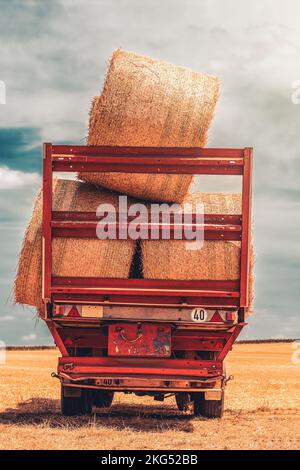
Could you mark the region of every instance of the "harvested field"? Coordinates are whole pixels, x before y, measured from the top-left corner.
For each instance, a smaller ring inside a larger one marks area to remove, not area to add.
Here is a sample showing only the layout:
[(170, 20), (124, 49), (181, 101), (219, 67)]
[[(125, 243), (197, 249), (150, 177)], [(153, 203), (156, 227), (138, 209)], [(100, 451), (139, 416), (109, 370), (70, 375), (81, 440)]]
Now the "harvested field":
[(228, 384), (225, 406), (225, 414), (223, 420), (210, 420), (184, 415), (177, 411), (173, 398), (167, 399), (164, 404), (158, 404), (151, 399), (118, 394), (110, 411), (100, 411), (90, 418), (66, 418), (61, 416), (59, 410), (59, 382), (49, 376), (55, 370), (58, 353), (54, 350), (26, 351), (7, 351), (7, 365), (0, 365), (0, 449), (169, 449), (297, 449), (300, 445), (300, 365), (292, 365), (291, 356), (294, 350), (291, 343), (273, 343), (269, 344), (242, 344), (236, 345), (227, 362), (228, 372), (236, 377)]

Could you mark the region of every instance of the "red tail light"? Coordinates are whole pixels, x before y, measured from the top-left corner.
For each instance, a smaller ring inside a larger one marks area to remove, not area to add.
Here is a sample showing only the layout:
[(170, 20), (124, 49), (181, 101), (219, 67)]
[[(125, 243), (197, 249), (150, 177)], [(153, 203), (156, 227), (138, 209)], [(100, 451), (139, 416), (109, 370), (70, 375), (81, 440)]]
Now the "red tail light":
[(235, 319), (235, 312), (229, 312), (231, 311), (227, 312), (226, 313), (226, 321), (231, 322), (233, 322)]
[(56, 305), (55, 308), (55, 313), (56, 315), (60, 315), (60, 316), (64, 315), (64, 306), (62, 305)]

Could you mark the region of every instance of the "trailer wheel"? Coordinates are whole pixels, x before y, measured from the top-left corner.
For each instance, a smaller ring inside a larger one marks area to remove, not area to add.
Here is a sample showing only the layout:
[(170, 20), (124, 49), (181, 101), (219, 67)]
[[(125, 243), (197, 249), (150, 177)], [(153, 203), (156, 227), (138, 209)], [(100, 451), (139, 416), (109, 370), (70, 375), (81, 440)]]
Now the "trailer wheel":
[(65, 392), (65, 388), (62, 384), (61, 389), (61, 411), (64, 416), (69, 416), (90, 415), (92, 412), (92, 402), (90, 390), (86, 389), (78, 389), (81, 391), (80, 396), (65, 396), (70, 394)]
[(222, 418), (224, 411), (224, 389), (223, 391), (221, 400), (205, 400), (204, 393), (195, 393), (193, 399), (194, 397), (194, 415), (197, 416), (201, 415), (201, 416), (209, 418)]
[(191, 402), (191, 396), (189, 393), (185, 392), (179, 392), (181, 393), (176, 393), (175, 398), (177, 406), (180, 411), (187, 411)]
[(101, 408), (108, 408), (111, 406), (114, 396), (114, 391), (108, 390), (94, 390), (93, 395), (93, 403), (96, 407)]

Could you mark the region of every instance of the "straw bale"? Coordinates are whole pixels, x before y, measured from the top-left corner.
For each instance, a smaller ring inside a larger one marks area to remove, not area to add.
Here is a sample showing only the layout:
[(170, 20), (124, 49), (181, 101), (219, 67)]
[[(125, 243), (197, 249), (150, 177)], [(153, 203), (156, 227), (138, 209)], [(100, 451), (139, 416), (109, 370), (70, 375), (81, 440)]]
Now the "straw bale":
[[(208, 130), (219, 94), (219, 82), (217, 78), (209, 75), (122, 50), (116, 50), (112, 55), (102, 95), (94, 98), (90, 114), (88, 145), (133, 146), (172, 146), (203, 147), (206, 143)], [(158, 175), (110, 173), (79, 173), (79, 178), (119, 192), (147, 200), (174, 202), (182, 202), (192, 180), (192, 175)]]
[[(56, 276), (70, 276), (124, 278), (128, 277), (135, 244), (132, 240), (111, 240), (64, 238), (54, 238), (52, 246), (53, 251), (52, 262), (52, 274)], [(26, 230), (20, 255), (18, 270), (15, 282), (15, 302), (35, 306), (42, 310), (41, 292), (42, 278), (42, 192), (40, 191), (36, 198), (31, 219)], [(95, 211), (100, 203), (106, 203), (117, 204), (117, 196), (111, 192), (86, 183), (68, 180), (56, 180), (54, 184), (53, 199), (53, 210)]]
[[(238, 241), (215, 241), (205, 240), (202, 248), (198, 250), (188, 250), (185, 240), (142, 240), (142, 258), (143, 274), (145, 278), (153, 279), (200, 280), (237, 280), (240, 276), (240, 251), (241, 243)], [(241, 214), (241, 194), (211, 193), (194, 193), (187, 196), (184, 202), (192, 203), (195, 211), (197, 202), (202, 202), (204, 206), (204, 212), (207, 214)], [(250, 258), (250, 278), (249, 295), (251, 304), (253, 299), (253, 247), (251, 247)]]

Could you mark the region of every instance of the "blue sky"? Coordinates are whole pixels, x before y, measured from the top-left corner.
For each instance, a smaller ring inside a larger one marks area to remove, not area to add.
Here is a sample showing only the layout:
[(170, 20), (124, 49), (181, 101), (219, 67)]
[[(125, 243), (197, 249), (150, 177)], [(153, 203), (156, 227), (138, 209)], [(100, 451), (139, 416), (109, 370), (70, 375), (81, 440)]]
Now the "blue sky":
[[(300, 5), (298, 1), (263, 0), (257, 3), (244, 0), (164, 0), (134, 0), (96, 1), (66, 0), (36, 1), (0, 0), (0, 79), (6, 84), (6, 104), (0, 105), (0, 339), (10, 344), (38, 344), (52, 342), (43, 324), (35, 325), (34, 313), (29, 309), (11, 305), (10, 296), (22, 237), (31, 209), (33, 197), (40, 184), (41, 172), (41, 145), (43, 141), (83, 143), (87, 132), (87, 118), (92, 97), (101, 90), (108, 58), (116, 47), (120, 47), (219, 76), (221, 80), (221, 94), (209, 137), (209, 146), (253, 146), (255, 150), (254, 191), (254, 213), (256, 260), (255, 274), (256, 284), (255, 314), (250, 318), (249, 326), (243, 334), (247, 337), (300, 337), (299, 307), (300, 253), (298, 246), (300, 234), (300, 136), (300, 106), (292, 103), (293, 84), (300, 79), (300, 36), (299, 27)], [(204, 190), (206, 182), (201, 182)]]

